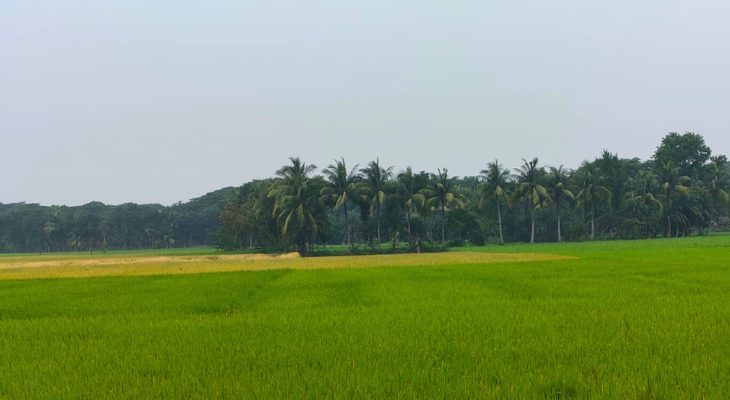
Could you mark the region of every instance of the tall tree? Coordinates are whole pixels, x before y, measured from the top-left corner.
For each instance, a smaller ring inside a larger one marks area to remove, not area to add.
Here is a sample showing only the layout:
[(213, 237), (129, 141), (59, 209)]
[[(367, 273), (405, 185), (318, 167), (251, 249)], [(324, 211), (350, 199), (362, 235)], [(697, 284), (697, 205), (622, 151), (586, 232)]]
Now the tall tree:
[(662, 139), (661, 143), (657, 148), (653, 157), (659, 166), (670, 163), (675, 167), (679, 169), (680, 176), (687, 176), (693, 179), (698, 179), (701, 167), (707, 163), (711, 155), (711, 150), (706, 144), (702, 135), (691, 132), (680, 134), (676, 132), (671, 132)]
[(333, 210), (335, 211), (342, 207), (344, 211), (348, 253), (351, 249), (351, 243), (350, 226), (348, 218), (347, 200), (359, 195), (358, 190), (358, 184), (360, 177), (357, 171), (358, 165), (355, 165), (352, 169), (348, 171), (344, 158), (340, 160), (335, 160), (335, 164), (330, 164), (327, 168), (323, 170), (323, 174), (330, 184), (322, 189), (321, 194), (324, 198), (334, 203)]
[(410, 165), (406, 170), (397, 175), (398, 188), (401, 195), (402, 202), (406, 209), (408, 242), (409, 249), (413, 248), (414, 244), (412, 232), (412, 218), (414, 211), (423, 206), (425, 199), (423, 195), (419, 191), (423, 188), (418, 175), (414, 174)]
[(81, 247), (82, 247), (83, 243), (81, 236), (78, 236), (74, 234), (73, 234), (69, 237), (68, 241), (69, 247), (73, 250), (77, 251), (78, 252)]
[(536, 208), (544, 204), (552, 202), (552, 200), (544, 185), (544, 178), (545, 172), (543, 167), (538, 166), (538, 158), (536, 157), (531, 161), (523, 160), (523, 165), (515, 170), (518, 175), (518, 184), (516, 192), (517, 196), (527, 202), (530, 210), (531, 224), (530, 244), (534, 244), (535, 240), (535, 212)]
[(465, 204), (464, 196), (460, 192), (458, 185), (458, 177), (449, 177), (448, 173), (448, 169), (444, 168), (443, 170), (439, 169), (437, 174), (432, 174), (430, 187), (422, 190), (422, 194), (426, 197), (426, 204), (441, 211), (441, 245), (445, 244), (445, 231), (446, 213), (450, 206), (458, 208), (463, 208)]
[(488, 200), (494, 200), (497, 207), (497, 211), (500, 243), (504, 243), (501, 208), (501, 202), (504, 201), (511, 207), (511, 201), (510, 197), (511, 193), (509, 187), (509, 182), (511, 175), (510, 171), (496, 160), (487, 164), (487, 168), (481, 171), (481, 175), (483, 180), (477, 187), (477, 191), (479, 198), (479, 205)]
[[(712, 199), (713, 214), (720, 214), (719, 210), (723, 207), (728, 208), (730, 205), (730, 195), (728, 192), (730, 184), (727, 175), (720, 162), (716, 159), (713, 159), (709, 178), (707, 184), (707, 188)], [(710, 231), (712, 230), (712, 225), (713, 221), (711, 219), (709, 227)]]
[(650, 171), (639, 171), (636, 176), (632, 178), (630, 183), (633, 188), (629, 196), (628, 210), (630, 215), (645, 223), (648, 238), (652, 236), (650, 228), (650, 219), (653, 209), (657, 211), (657, 218), (660, 218), (664, 210), (662, 202), (658, 198), (660, 195), (660, 187), (657, 176)]
[(384, 202), (385, 202), (388, 183), (393, 175), (393, 167), (383, 168), (377, 158), (375, 161), (371, 161), (368, 166), (360, 170), (363, 179), (362, 183), (361, 192), (365, 201), (370, 205), (370, 215), (376, 215), (377, 227), (377, 245), (378, 251), (382, 251), (381, 242), (381, 209)]
[(674, 165), (671, 161), (667, 162), (662, 162), (658, 167), (657, 176), (663, 192), (664, 207), (667, 220), (667, 237), (671, 237), (672, 217), (677, 221), (682, 221), (686, 220), (686, 216), (682, 214), (678, 207), (675, 207), (678, 200), (689, 198), (689, 191), (688, 184), (692, 181), (687, 175), (681, 175), (680, 169)]
[(641, 167), (638, 160), (621, 159), (618, 155), (607, 150), (603, 150), (600, 156), (593, 162), (603, 177), (603, 184), (611, 193), (609, 205), (612, 211), (617, 213), (623, 209), (624, 201), (628, 198), (627, 194), (631, 189), (629, 183), (630, 172), (633, 168), (637, 173)]
[(277, 171), (276, 175), (279, 179), (273, 185), (268, 197), (275, 197), (275, 205), (272, 213), (281, 225), (282, 236), (291, 238), (297, 245), (298, 251), (303, 254), (312, 249), (315, 238), (320, 228), (319, 222), (316, 214), (324, 205), (319, 195), (319, 188), (312, 184), (310, 175), (316, 170), (316, 166), (305, 164), (299, 158), (290, 158), (291, 165), (286, 165)]
[(570, 200), (575, 200), (575, 197), (571, 190), (569, 190), (570, 184), (570, 178), (567, 171), (564, 168), (562, 164), (558, 167), (550, 167), (546, 177), (546, 185), (548, 192), (552, 198), (556, 208), (557, 220), (557, 239), (560, 243), (562, 239), (561, 234), (561, 203)]
[(600, 171), (594, 163), (584, 161), (576, 173), (576, 178), (578, 185), (579, 191), (576, 196), (579, 199), (584, 199), (588, 201), (590, 206), (590, 218), (591, 228), (590, 239), (595, 241), (595, 218), (599, 199), (603, 196), (609, 198), (611, 194), (608, 188), (604, 187), (604, 178)]
[(52, 234), (57, 230), (57, 226), (58, 225), (53, 222), (46, 222), (43, 228), (43, 231), (45, 235), (45, 244), (46, 250), (45, 248), (46, 253), (51, 251), (50, 245)]

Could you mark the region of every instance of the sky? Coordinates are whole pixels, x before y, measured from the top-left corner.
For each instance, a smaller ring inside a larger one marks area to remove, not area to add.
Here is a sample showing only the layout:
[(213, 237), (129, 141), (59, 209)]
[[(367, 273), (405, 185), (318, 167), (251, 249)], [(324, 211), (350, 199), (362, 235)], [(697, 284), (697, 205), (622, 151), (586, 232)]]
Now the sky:
[(0, 202), (81, 205), (95, 200), (114, 205), (127, 202), (171, 204), (254, 179), (269, 177), (293, 155), (323, 168), (342, 156), (352, 167), (379, 157), (383, 164), (432, 171), (446, 166), (453, 175), (475, 175), (496, 157), (506, 166), (517, 167), (523, 158), (539, 157), (540, 164), (575, 166), (607, 149), (623, 157), (649, 159), (664, 135), (669, 131), (701, 133), (714, 153), (730, 154), (730, 2), (723, 0), (677, 0), (607, 1), (576, 0), (432, 1), (427, 0), (309, 1), (222, 1), (1, 0), (0, 11)]

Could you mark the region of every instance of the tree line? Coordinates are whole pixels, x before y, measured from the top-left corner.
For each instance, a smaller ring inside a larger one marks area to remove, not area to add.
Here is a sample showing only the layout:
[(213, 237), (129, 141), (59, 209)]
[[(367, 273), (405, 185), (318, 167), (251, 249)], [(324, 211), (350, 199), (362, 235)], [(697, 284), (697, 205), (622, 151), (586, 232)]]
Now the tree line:
[(84, 251), (155, 249), (180, 247), (206, 246), (211, 244), (213, 235), (220, 227), (219, 217), (228, 200), (228, 195), (234, 188), (224, 188), (185, 203), (180, 202), (170, 206), (128, 203), (120, 205), (107, 205), (95, 202), (80, 206), (44, 206), (24, 203), (0, 204), (0, 249), (2, 253)]
[(714, 156), (701, 135), (690, 132), (683, 134), (672, 132), (664, 137), (650, 160), (625, 159), (606, 150), (592, 161), (585, 161), (577, 169), (541, 165), (538, 158), (526, 160), (517, 168), (508, 168), (496, 160), (487, 163), (478, 176), (455, 177), (445, 167), (432, 173), (413, 171), (410, 166), (399, 172), (377, 159), (364, 166), (348, 166), (344, 159), (336, 160), (316, 175), (317, 167), (294, 156), (269, 179), (252, 181), (235, 190), (220, 216), (221, 226), (214, 236), (214, 245), (227, 250), (250, 248), (280, 249), (295, 248), (302, 254), (311, 252), (315, 245), (346, 244), (349, 251), (354, 247), (383, 251), (384, 243), (390, 243), (390, 249), (405, 248), (411, 250), (421, 246), (546, 241), (680, 237), (728, 228), (730, 203), (730, 166), (725, 155)]
[(495, 160), (487, 163), (477, 176), (453, 177), (445, 167), (431, 173), (405, 168), (399, 172), (377, 159), (364, 166), (348, 166), (344, 158), (333, 162), (316, 175), (317, 167), (294, 157), (271, 178), (251, 181), (237, 188), (224, 188), (190, 201), (169, 206), (130, 203), (114, 206), (95, 202), (76, 207), (16, 203), (0, 205), (0, 253), (152, 249), (214, 245), (225, 250), (254, 248), (275, 251), (297, 250), (308, 254), (316, 245), (343, 244), (356, 251), (411, 250), (436, 246), (515, 242), (573, 241), (616, 238), (629, 239), (687, 236), (691, 234), (706, 234), (713, 230), (728, 229), (730, 166), (725, 155), (714, 156), (701, 135), (689, 132), (684, 134), (671, 133), (664, 137), (650, 160), (626, 159), (608, 151), (574, 169), (541, 165), (538, 158), (529, 159), (512, 169)]

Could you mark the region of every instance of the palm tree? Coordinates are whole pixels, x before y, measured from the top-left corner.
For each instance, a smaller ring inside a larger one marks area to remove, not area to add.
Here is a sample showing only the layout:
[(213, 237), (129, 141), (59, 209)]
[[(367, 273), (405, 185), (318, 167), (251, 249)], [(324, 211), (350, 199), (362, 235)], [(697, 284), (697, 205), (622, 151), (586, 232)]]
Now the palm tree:
[(673, 162), (662, 162), (657, 175), (661, 187), (663, 192), (663, 197), (665, 204), (667, 223), (667, 237), (671, 237), (672, 219), (681, 223), (684, 223), (687, 217), (673, 207), (675, 203), (673, 197), (679, 196), (686, 199), (689, 198), (689, 189), (687, 185), (692, 181), (688, 176), (680, 176), (679, 172), (679, 168), (674, 167)]
[(43, 231), (45, 235), (44, 241), (45, 241), (46, 252), (50, 253), (50, 246), (51, 236), (57, 229), (57, 224), (56, 224), (52, 222), (46, 222), (43, 228)]
[(304, 254), (312, 248), (315, 237), (320, 229), (320, 225), (316, 214), (319, 209), (323, 208), (323, 204), (316, 186), (312, 184), (310, 176), (316, 169), (316, 165), (307, 165), (298, 158), (290, 157), (291, 165), (286, 165), (277, 171), (276, 175), (279, 179), (273, 184), (268, 196), (275, 199), (272, 215), (281, 226), (282, 236), (288, 236), (294, 240), (300, 253)]
[[(169, 234), (165, 234), (163, 238), (163, 242), (166, 248), (168, 249), (172, 246), (174, 246), (175, 242), (176, 242), (174, 238), (172, 238)], [(106, 241), (106, 239), (103, 240)]]
[(440, 209), (441, 213), (441, 244), (445, 245), (445, 217), (448, 207), (452, 205), (457, 208), (463, 208), (466, 200), (460, 191), (457, 185), (458, 177), (448, 177), (448, 171), (445, 167), (443, 170), (439, 169), (437, 174), (432, 174), (431, 178), (432, 180), (431, 187), (422, 190), (421, 193), (426, 197), (426, 204), (434, 208)]
[(575, 201), (575, 196), (568, 188), (570, 184), (570, 178), (566, 169), (561, 165), (558, 167), (550, 167), (546, 177), (547, 188), (548, 192), (552, 198), (556, 207), (557, 219), (557, 228), (558, 242), (561, 242), (561, 213), (560, 209), (562, 201), (571, 200)]
[(377, 223), (377, 241), (378, 251), (382, 251), (381, 246), (381, 208), (386, 198), (386, 192), (388, 183), (393, 174), (393, 167), (383, 168), (378, 159), (370, 162), (367, 167), (360, 170), (363, 176), (363, 184), (361, 191), (363, 198), (370, 206), (370, 215), (375, 214)]
[(337, 211), (342, 206), (344, 210), (348, 253), (351, 249), (351, 244), (350, 227), (348, 217), (347, 201), (351, 198), (358, 195), (358, 182), (361, 178), (357, 172), (358, 165), (355, 165), (352, 169), (348, 171), (344, 158), (339, 161), (335, 160), (335, 165), (331, 164), (322, 171), (330, 185), (325, 187), (321, 191), (322, 197), (331, 201), (334, 203), (333, 211)]
[[(707, 185), (708, 190), (713, 202), (712, 207), (717, 214), (719, 208), (719, 204), (722, 203), (727, 207), (730, 203), (730, 195), (726, 189), (728, 185), (727, 178), (725, 172), (717, 161), (713, 159), (711, 175)], [(712, 218), (709, 225), (710, 233), (712, 228)]]
[(68, 243), (72, 250), (74, 249), (78, 252), (80, 248), (83, 244), (81, 236), (78, 236), (72, 233), (68, 240)]
[(150, 249), (153, 249), (154, 247), (154, 243), (155, 229), (151, 228), (146, 228), (143, 230), (148, 237), (150, 241)]
[(604, 178), (594, 163), (584, 161), (576, 174), (576, 178), (578, 182), (579, 191), (576, 196), (579, 199), (585, 199), (590, 202), (591, 230), (590, 239), (595, 241), (595, 216), (597, 209), (598, 201), (601, 195), (605, 195), (606, 197), (610, 197), (610, 192), (603, 184)]
[(664, 210), (663, 204), (655, 197), (658, 197), (659, 184), (656, 175), (648, 171), (641, 171), (640, 169), (635, 177), (630, 181), (634, 189), (628, 193), (629, 201), (629, 213), (640, 220), (644, 218), (647, 230), (647, 235), (651, 238), (651, 233), (649, 223), (649, 217), (651, 214), (651, 207), (657, 207), (659, 218)]
[(494, 199), (497, 206), (497, 210), (499, 230), (499, 235), (500, 243), (504, 244), (502, 221), (500, 204), (502, 199), (506, 200), (508, 205), (511, 207), (510, 191), (508, 186), (511, 175), (509, 169), (506, 168), (496, 160), (487, 164), (487, 169), (482, 170), (481, 174), (483, 178), (483, 182), (478, 185), (477, 189), (480, 207), (487, 200)]
[(402, 202), (406, 209), (407, 220), (408, 245), (411, 250), (414, 244), (412, 234), (412, 218), (413, 212), (424, 204), (425, 199), (423, 194), (419, 193), (420, 188), (418, 176), (414, 175), (411, 167), (409, 166), (406, 170), (397, 175), (397, 179), (402, 198)]
[(544, 176), (544, 167), (538, 167), (538, 158), (536, 157), (531, 161), (523, 160), (523, 165), (519, 168), (515, 170), (517, 173), (519, 182), (516, 193), (518, 197), (527, 201), (530, 207), (531, 225), (531, 234), (530, 243), (533, 244), (535, 237), (535, 209), (539, 206), (552, 201), (549, 194), (543, 184)]

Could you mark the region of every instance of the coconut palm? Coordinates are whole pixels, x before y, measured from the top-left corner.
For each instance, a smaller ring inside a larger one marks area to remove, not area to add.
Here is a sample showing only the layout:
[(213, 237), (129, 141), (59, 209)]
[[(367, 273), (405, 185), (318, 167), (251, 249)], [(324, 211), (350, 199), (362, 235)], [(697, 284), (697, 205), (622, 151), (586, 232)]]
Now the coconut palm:
[[(707, 184), (707, 188), (712, 199), (712, 208), (716, 214), (720, 208), (720, 204), (724, 204), (726, 207), (730, 206), (730, 194), (728, 194), (727, 187), (730, 186), (728, 183), (727, 175), (716, 160), (713, 160), (711, 174)], [(709, 229), (712, 230), (712, 222), (711, 220)]]
[(631, 180), (630, 184), (634, 189), (627, 194), (628, 199), (629, 197), (628, 208), (629, 214), (640, 220), (644, 219), (646, 226), (648, 236), (651, 237), (649, 219), (652, 209), (656, 209), (659, 217), (663, 212), (664, 208), (662, 202), (658, 199), (660, 186), (656, 175), (648, 171), (638, 171), (637, 175)]
[(546, 187), (555, 204), (557, 217), (557, 234), (558, 242), (561, 242), (561, 205), (564, 201), (575, 200), (575, 196), (569, 188), (570, 184), (570, 178), (566, 169), (561, 165), (558, 167), (550, 167), (546, 177)]
[(335, 211), (342, 207), (344, 211), (348, 253), (351, 249), (351, 242), (350, 227), (348, 217), (347, 201), (354, 197), (359, 196), (358, 189), (358, 184), (360, 177), (357, 171), (358, 165), (355, 165), (352, 169), (348, 171), (344, 158), (340, 160), (335, 160), (335, 164), (330, 164), (327, 168), (322, 171), (329, 184), (320, 191), (323, 198), (334, 203), (333, 210)]
[(463, 208), (466, 201), (457, 184), (459, 177), (448, 177), (448, 169), (444, 168), (443, 170), (439, 169), (437, 174), (432, 174), (430, 187), (422, 190), (421, 193), (425, 197), (427, 205), (433, 208), (441, 211), (441, 245), (445, 244), (445, 217), (448, 207)]
[(502, 222), (501, 209), (501, 202), (506, 201), (510, 208), (512, 204), (510, 197), (509, 181), (511, 176), (510, 171), (496, 160), (487, 164), (487, 168), (481, 171), (483, 182), (478, 185), (477, 192), (479, 199), (479, 206), (481, 206), (487, 201), (493, 199), (497, 206), (497, 211), (499, 231), (499, 237), (500, 243), (504, 243)]
[(145, 234), (146, 234), (150, 241), (150, 249), (153, 249), (155, 240), (154, 239), (156, 233), (155, 229), (151, 228), (146, 228), (143, 230)]
[(70, 237), (68, 239), (68, 243), (71, 249), (76, 251), (78, 252), (80, 248), (81, 248), (83, 244), (82, 237), (76, 235), (72, 233)]
[(370, 206), (370, 214), (376, 216), (377, 226), (377, 243), (378, 251), (382, 251), (381, 244), (381, 209), (386, 197), (386, 192), (389, 180), (393, 177), (393, 167), (383, 168), (377, 158), (375, 161), (371, 161), (368, 166), (360, 170), (362, 174), (362, 185), (360, 190), (362, 197)]
[(414, 245), (412, 231), (412, 216), (414, 212), (424, 205), (425, 197), (418, 191), (422, 189), (417, 175), (414, 175), (411, 167), (409, 166), (406, 170), (397, 175), (398, 189), (400, 193), (402, 203), (406, 210), (407, 220), (408, 245), (411, 250)]
[(548, 192), (544, 185), (544, 167), (538, 167), (538, 158), (536, 157), (531, 161), (523, 160), (523, 165), (515, 170), (518, 176), (518, 183), (515, 195), (520, 199), (522, 199), (529, 205), (531, 220), (531, 231), (530, 242), (532, 245), (535, 241), (535, 212), (536, 208), (552, 201)]
[(319, 195), (319, 188), (314, 185), (310, 176), (316, 169), (316, 165), (309, 165), (303, 162), (298, 158), (290, 158), (291, 165), (286, 165), (277, 171), (275, 175), (279, 178), (273, 185), (267, 196), (275, 199), (272, 215), (280, 225), (282, 236), (291, 238), (297, 245), (298, 251), (303, 254), (312, 248), (314, 240), (320, 228), (317, 213), (325, 206)]
[(662, 196), (664, 203), (665, 215), (667, 219), (667, 237), (671, 237), (672, 224), (672, 220), (680, 224), (684, 224), (687, 218), (675, 207), (676, 201), (683, 198), (688, 200), (689, 196), (689, 189), (688, 185), (692, 180), (687, 176), (681, 176), (679, 168), (674, 167), (673, 162), (662, 162), (657, 173), (657, 177), (659, 181), (662, 192)]
[(595, 241), (595, 217), (599, 199), (603, 196), (610, 197), (610, 191), (603, 184), (604, 178), (595, 164), (587, 161), (584, 161), (576, 174), (576, 178), (578, 185), (579, 191), (576, 196), (579, 199), (588, 201), (590, 205), (591, 230), (590, 239)]
[(46, 250), (46, 252), (50, 252), (50, 243), (52, 234), (57, 230), (57, 224), (53, 222), (46, 222), (43, 228), (44, 236), (44, 242)]
[(687, 217), (687, 223), (683, 225), (682, 234), (684, 236), (688, 236), (691, 223), (694, 222), (697, 224), (698, 231), (702, 229), (703, 224), (707, 221), (711, 224), (714, 210), (712, 197), (708, 188), (701, 185), (694, 185), (689, 188), (689, 199), (684, 205), (683, 212)]

